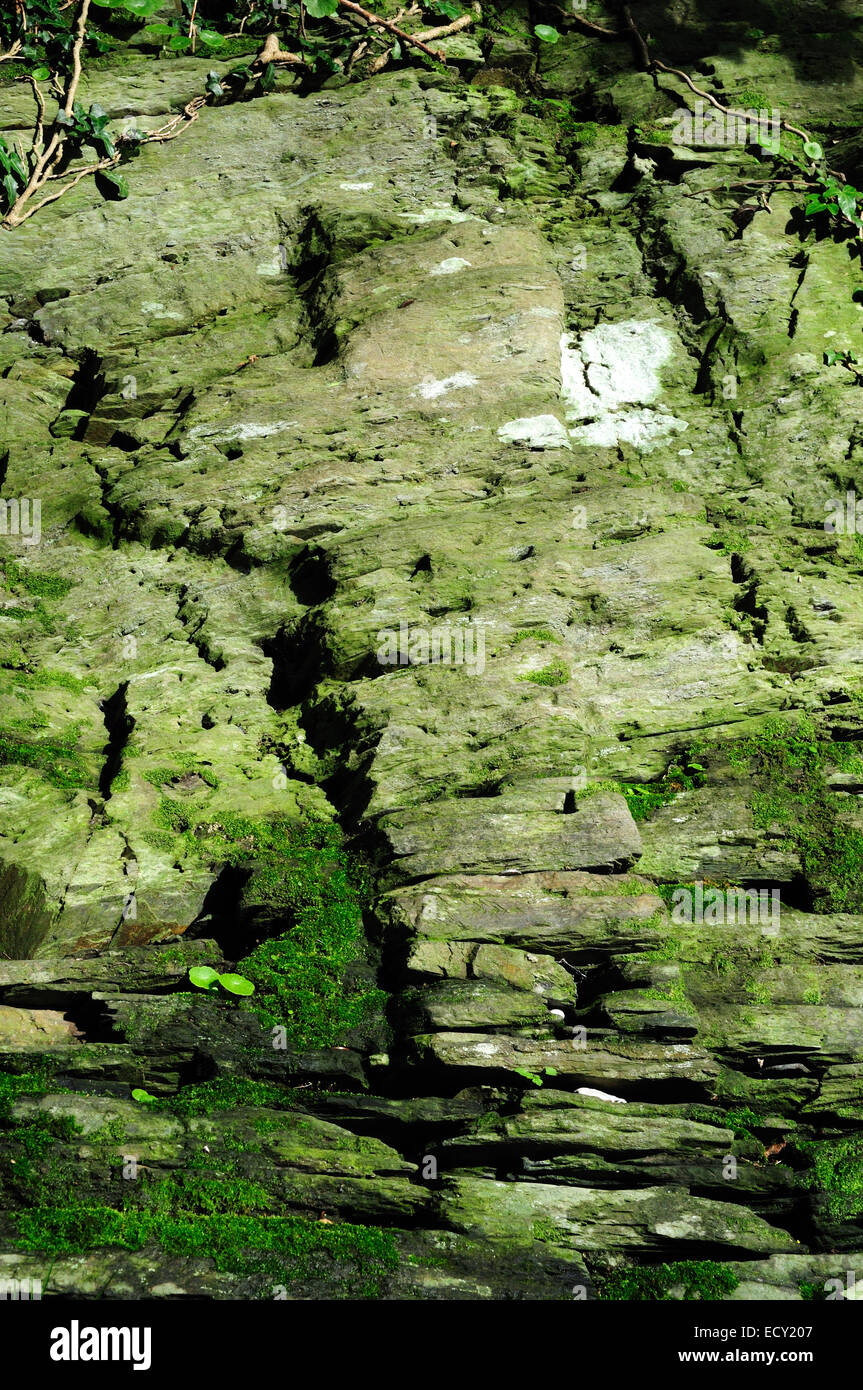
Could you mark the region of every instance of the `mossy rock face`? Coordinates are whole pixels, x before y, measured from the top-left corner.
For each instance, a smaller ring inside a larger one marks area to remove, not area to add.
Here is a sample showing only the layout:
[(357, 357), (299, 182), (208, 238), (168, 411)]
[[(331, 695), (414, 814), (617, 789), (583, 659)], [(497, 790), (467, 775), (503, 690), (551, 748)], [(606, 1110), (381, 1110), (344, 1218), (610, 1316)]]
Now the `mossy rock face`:
[[(401, 64), (308, 92), (286, 71), (269, 94), (209, 103), (175, 140), (149, 142), (128, 166), (130, 197), (106, 203), (88, 179), (0, 241), (3, 524), (0, 528), (0, 1253), (8, 1277), (44, 1278), (48, 1295), (91, 1298), (793, 1300), (824, 1298), (861, 1253), (863, 727), (859, 400), (859, 269), (846, 240), (800, 214), (801, 192), (780, 184), (763, 200), (736, 186), (777, 172), (751, 145), (677, 144), (672, 131), (691, 90), (634, 68), (632, 47), (574, 25), (545, 45), (520, 4), (449, 40), (449, 71)], [(699, 17), (647, 3), (638, 21), (664, 63), (694, 73), (719, 100), (788, 113), (853, 177), (861, 84), (841, 14)], [(159, 55), (139, 31), (86, 62), (81, 99), (153, 131), (203, 88), (213, 57)], [(4, 137), (13, 144), (33, 119), (30, 89), (4, 64)], [(250, 994), (194, 986), (193, 968), (242, 977)]]

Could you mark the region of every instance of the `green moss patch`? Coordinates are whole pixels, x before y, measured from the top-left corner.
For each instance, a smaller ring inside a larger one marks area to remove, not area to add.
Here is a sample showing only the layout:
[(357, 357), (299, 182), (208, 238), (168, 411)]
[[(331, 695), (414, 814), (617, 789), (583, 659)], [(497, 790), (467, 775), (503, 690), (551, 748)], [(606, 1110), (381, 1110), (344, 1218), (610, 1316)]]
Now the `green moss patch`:
[(213, 1259), (218, 1270), (241, 1276), (262, 1276), (276, 1284), (311, 1278), (335, 1279), (340, 1295), (353, 1298), (380, 1298), (387, 1278), (398, 1264), (394, 1237), (378, 1229), (344, 1223), (328, 1225), (290, 1217), (191, 1213), (167, 1216), (147, 1211), (127, 1212), (104, 1206), (50, 1208), (44, 1207), (12, 1216), (18, 1248), (50, 1256), (77, 1254), (108, 1245), (134, 1251), (155, 1243), (168, 1255)]
[(95, 776), (77, 751), (78, 726), (74, 726), (68, 733), (60, 737), (41, 739), (23, 739), (14, 728), (0, 729), (0, 765), (25, 766), (37, 768), (51, 785), (63, 789), (79, 788), (94, 784)]
[(525, 673), (516, 678), (521, 681), (528, 681), (543, 686), (557, 686), (567, 683), (570, 679), (571, 673), (566, 664), (561, 660), (557, 660), (538, 670)]
[(813, 1167), (802, 1175), (803, 1186), (824, 1196), (829, 1214), (840, 1222), (859, 1216), (863, 1210), (863, 1132), (837, 1139), (816, 1141), (800, 1141), (799, 1148), (813, 1159)]
[(279, 820), (257, 822), (243, 816), (209, 812), (206, 821), (183, 804), (164, 797), (158, 809), (157, 824), (176, 835), (186, 853), (216, 865), (248, 866), (252, 873), (245, 897), (249, 911), (266, 922), (285, 923), (285, 931), (262, 942), (237, 965), (238, 972), (253, 982), (257, 991), (247, 1004), (266, 1028), (285, 1026), (288, 1045), (296, 1047), (327, 1047), (337, 1044), (381, 1006), (386, 996), (360, 977), (363, 952), (362, 903), (368, 891), (363, 873), (349, 863), (338, 827), (328, 823)]
[(863, 768), (863, 762), (855, 745), (832, 742), (820, 736), (812, 719), (803, 713), (790, 720), (772, 719), (758, 735), (742, 741), (728, 752), (732, 764), (749, 772), (756, 786), (750, 802), (754, 823), (764, 831), (779, 827), (799, 855), (812, 897), (813, 912), (855, 912), (863, 902), (863, 833), (837, 819), (837, 803), (826, 787), (826, 772), (832, 768), (854, 772)]
[(709, 1261), (685, 1261), (651, 1267), (644, 1267), (616, 1270), (597, 1280), (597, 1291), (601, 1300), (660, 1301), (672, 1299), (672, 1290), (680, 1287), (683, 1300), (718, 1300), (723, 1298), (738, 1286), (739, 1280), (733, 1271), (722, 1265)]

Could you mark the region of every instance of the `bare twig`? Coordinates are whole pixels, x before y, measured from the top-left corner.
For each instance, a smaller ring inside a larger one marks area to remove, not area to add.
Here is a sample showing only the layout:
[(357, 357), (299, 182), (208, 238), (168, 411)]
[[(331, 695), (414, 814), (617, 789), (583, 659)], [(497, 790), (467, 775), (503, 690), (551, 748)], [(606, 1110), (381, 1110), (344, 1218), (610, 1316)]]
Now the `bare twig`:
[(476, 4), (472, 13), (464, 14), (450, 24), (431, 29), (418, 32), (414, 37), (426, 42), (451, 35), (468, 27), (481, 17), (480, 5)]
[(645, 42), (633, 19), (630, 9), (626, 3), (621, 6), (621, 12), (626, 28), (635, 48), (642, 65), (643, 70), (650, 71), (653, 65)]
[(422, 40), (407, 33), (402, 29), (389, 21), (381, 18), (366, 10), (352, 0), (339, 0), (339, 6), (350, 13), (359, 15), (370, 25), (379, 26), (394, 34), (401, 41), (417, 48), (438, 61), (445, 61), (445, 56), (441, 51), (432, 49)]
[(27, 79), (31, 86), (37, 106), (37, 115), (31, 149), (38, 156), (42, 153), (44, 146), (44, 130), (45, 102), (41, 90), (32, 75), (28, 75)]
[[(30, 213), (25, 215), (23, 210), (33, 197), (47, 182), (62, 157), (65, 136), (61, 128), (55, 128), (47, 147), (44, 151), (38, 151), (35, 146), (31, 147), (32, 170), (27, 184), (0, 222), (0, 226), (8, 229), (20, 224)], [(85, 37), (87, 21), (91, 0), (81, 0), (74, 31), (72, 54), (72, 69), (61, 99), (61, 108), (67, 115), (71, 115), (82, 70), (81, 55)], [(47, 200), (52, 202), (59, 193)]]
[(279, 39), (277, 33), (271, 33), (267, 37), (255, 60), (255, 65), (266, 66), (269, 62), (293, 65), (304, 65), (304, 59), (299, 55), (282, 50), (279, 45)]
[(22, 44), (21, 40), (15, 40), (9, 50), (4, 53), (0, 53), (0, 63), (13, 59), (22, 48)]
[(573, 22), (589, 33), (598, 35), (604, 38), (617, 39), (624, 37), (617, 31), (602, 27), (578, 14), (565, 10), (559, 5), (553, 5), (556, 10), (569, 21)]

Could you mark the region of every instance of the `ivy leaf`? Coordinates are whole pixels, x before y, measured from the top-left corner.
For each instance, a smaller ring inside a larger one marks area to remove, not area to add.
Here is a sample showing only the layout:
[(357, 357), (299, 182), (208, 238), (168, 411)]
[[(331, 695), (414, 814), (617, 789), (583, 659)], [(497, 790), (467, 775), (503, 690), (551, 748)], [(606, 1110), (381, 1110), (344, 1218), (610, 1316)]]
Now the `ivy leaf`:
[(254, 991), (255, 987), (252, 982), (239, 975), (231, 973), (227, 973), (218, 976), (219, 983), (227, 990), (233, 994), (241, 996), (250, 996)]
[(306, 0), (306, 9), (308, 14), (314, 18), (325, 18), (335, 13), (338, 8), (338, 0)]
[(101, 170), (96, 173), (95, 180), (98, 190), (105, 199), (111, 201), (116, 201), (124, 199), (130, 194), (127, 182), (124, 176), (113, 170)]
[(391, 55), (394, 60), (399, 60), (402, 56), (402, 50), (400, 42), (396, 39), (392, 46)]
[(122, 7), (129, 11), (137, 17), (141, 18), (145, 18), (155, 13), (163, 7), (163, 0), (121, 0)]
[(837, 201), (840, 209), (845, 216), (852, 219), (856, 215), (858, 194), (855, 188), (847, 186), (840, 191)]
[(2, 180), (2, 184), (6, 197), (8, 206), (12, 206), (16, 200), (18, 195), (18, 186), (12, 175), (7, 173)]
[(558, 42), (561, 36), (559, 32), (554, 27), (541, 24), (534, 26), (534, 33), (538, 39), (545, 43), (554, 44)]
[(804, 212), (806, 216), (811, 216), (826, 209), (827, 205), (818, 194), (809, 196), (804, 206)]
[(806, 141), (803, 148), (805, 153), (810, 160), (815, 161), (821, 160), (824, 156), (823, 148), (817, 141)]
[(64, 110), (60, 108), (55, 118), (55, 124), (63, 128), (71, 128), (74, 124), (74, 118)]

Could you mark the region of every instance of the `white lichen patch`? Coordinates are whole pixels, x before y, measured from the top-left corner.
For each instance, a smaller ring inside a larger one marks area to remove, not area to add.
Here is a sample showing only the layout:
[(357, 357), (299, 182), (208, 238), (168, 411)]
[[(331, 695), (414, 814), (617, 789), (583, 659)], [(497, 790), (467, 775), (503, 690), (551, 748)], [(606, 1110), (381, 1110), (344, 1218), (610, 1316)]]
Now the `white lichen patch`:
[(453, 274), (471, 266), (470, 262), (464, 258), (460, 257), (452, 257), (443, 260), (429, 271), (431, 276), (441, 276)]
[(418, 384), (412, 394), (427, 400), (436, 399), (452, 390), (471, 387), (478, 384), (478, 378), (470, 373), (462, 371), (440, 380), (428, 377)]
[(472, 220), (478, 220), (474, 215), (458, 210), (447, 204), (442, 205), (438, 204), (420, 211), (400, 213), (399, 216), (421, 225), (438, 222), (460, 223)]
[(670, 334), (654, 321), (629, 321), (613, 324), (602, 324), (584, 334), (576, 348), (573, 334), (561, 336), (562, 394), (571, 437), (582, 443), (611, 448), (622, 441), (647, 451), (667, 436), (686, 430), (687, 423), (674, 417), (665, 407), (652, 406), (661, 391), (660, 369), (673, 357), (674, 347)]
[(343, 182), (339, 185), (342, 190), (349, 191), (364, 192), (371, 191), (374, 187), (374, 182), (360, 182), (356, 183), (348, 182)]
[(570, 437), (580, 443), (612, 448), (619, 443), (627, 443), (646, 452), (663, 440), (688, 428), (688, 424), (667, 412), (646, 409), (603, 415), (592, 421), (569, 430)]
[(159, 302), (147, 301), (141, 302), (141, 309), (143, 313), (156, 318), (167, 319), (182, 320), (183, 314), (174, 310), (168, 310), (165, 305)]
[(535, 449), (560, 448), (570, 448), (566, 429), (554, 415), (544, 414), (539, 416), (518, 418), (503, 425), (497, 431), (498, 437), (504, 442), (519, 444)]
[(205, 438), (215, 442), (229, 443), (236, 442), (243, 442), (276, 434), (297, 425), (298, 421), (276, 421), (266, 424), (242, 423), (227, 427), (217, 427), (207, 425), (197, 426), (190, 430), (188, 436), (189, 441)]

